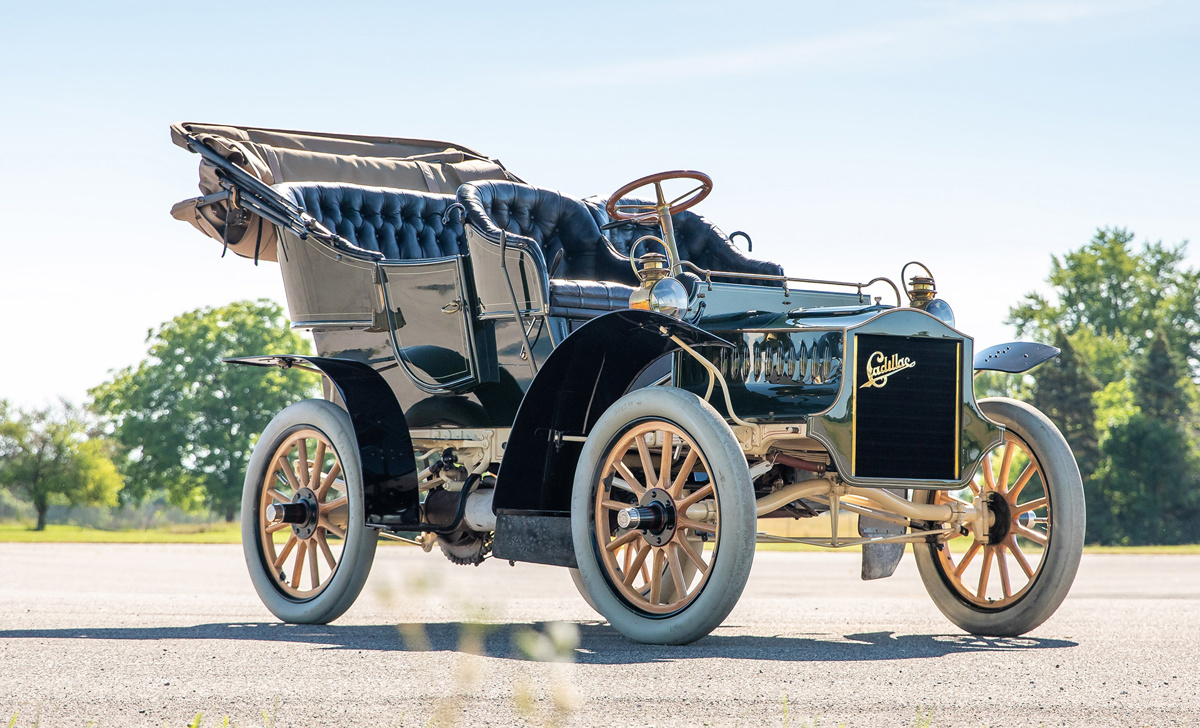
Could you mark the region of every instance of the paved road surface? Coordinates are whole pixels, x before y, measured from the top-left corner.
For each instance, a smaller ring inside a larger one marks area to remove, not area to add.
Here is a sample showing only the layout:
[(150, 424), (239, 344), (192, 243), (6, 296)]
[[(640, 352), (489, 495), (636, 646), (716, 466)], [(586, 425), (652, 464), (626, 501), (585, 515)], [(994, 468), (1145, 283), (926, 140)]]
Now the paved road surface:
[(1086, 556), (1072, 594), (1054, 618), (1024, 639), (982, 639), (965, 636), (943, 619), (926, 596), (909, 555), (893, 579), (861, 583), (855, 554), (759, 552), (747, 592), (724, 626), (699, 643), (684, 647), (646, 647), (627, 642), (591, 613), (560, 569), (490, 561), (481, 567), (458, 567), (409, 547), (381, 547), (371, 579), (358, 603), (336, 624), (323, 627), (284, 626), (271, 619), (249, 585), (239, 546), (0, 544), (0, 727), (18, 710), (17, 726), (67, 726), (184, 726), (200, 711), (206, 726), (218, 725), (225, 714), (237, 726), (275, 725), (324, 727), (461, 725), (780, 726), (916, 726), (931, 712), (931, 726), (1200, 726), (1200, 556)]

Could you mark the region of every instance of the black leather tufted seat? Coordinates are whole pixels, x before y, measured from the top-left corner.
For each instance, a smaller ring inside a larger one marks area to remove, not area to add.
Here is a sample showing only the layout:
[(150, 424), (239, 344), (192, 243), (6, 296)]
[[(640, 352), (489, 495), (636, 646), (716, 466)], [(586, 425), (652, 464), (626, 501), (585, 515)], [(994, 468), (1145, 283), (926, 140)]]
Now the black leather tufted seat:
[[(781, 265), (751, 258), (742, 253), (718, 227), (702, 216), (690, 211), (684, 211), (672, 216), (678, 250), (681, 258), (705, 269), (741, 273), (772, 275), (783, 275)], [(640, 237), (647, 234), (659, 235), (657, 226), (626, 225), (608, 229), (608, 238), (620, 253), (628, 254), (630, 246)], [(604, 209), (607, 200), (593, 197), (583, 201), (598, 226), (609, 223), (610, 219)], [(755, 285), (780, 285), (776, 282), (751, 279), (720, 278), (724, 281)], [(627, 198), (621, 202), (635, 204), (651, 204), (646, 200)], [(644, 246), (639, 246), (638, 254), (647, 252)], [(649, 251), (663, 252), (656, 247), (650, 246)]]
[(349, 184), (305, 182), (274, 185), (275, 189), (353, 245), (383, 254), (388, 260), (410, 260), (465, 255), (467, 250), (462, 224), (454, 215), (452, 222), (444, 224), (441, 218), (446, 209), (455, 202), (455, 196)]
[(486, 181), (463, 184), (458, 191), (458, 200), (465, 206), (467, 223), (494, 242), (498, 242), (503, 229), (510, 244), (518, 243), (529, 249), (539, 251), (548, 277), (547, 285), (551, 315), (572, 318), (590, 318), (606, 312), (626, 308), (636, 279), (628, 263), (610, 252), (592, 215), (581, 201), (554, 191), (506, 181)]
[(550, 279), (549, 284), (549, 312), (551, 316), (580, 319), (591, 318), (610, 311), (628, 308), (632, 287), (617, 282), (561, 279)]

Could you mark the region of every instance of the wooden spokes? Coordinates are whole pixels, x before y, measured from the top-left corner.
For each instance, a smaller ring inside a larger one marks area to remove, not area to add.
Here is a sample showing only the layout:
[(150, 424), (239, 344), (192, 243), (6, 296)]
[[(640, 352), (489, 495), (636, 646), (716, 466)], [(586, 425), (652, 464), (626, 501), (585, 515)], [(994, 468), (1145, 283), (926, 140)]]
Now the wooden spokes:
[[(717, 555), (716, 544), (720, 527), (718, 498), (704, 454), (693, 439), (676, 425), (662, 421), (643, 421), (626, 431), (608, 452), (600, 470), (594, 501), (594, 526), (600, 554), (611, 584), (630, 606), (652, 614), (671, 614), (688, 606), (702, 591)], [(619, 511), (652, 502), (667, 514), (663, 527), (621, 528), (616, 521)]]
[[(315, 596), (327, 586), (341, 559), (348, 519), (348, 495), (340, 461), (331, 443), (323, 433), (312, 429), (302, 429), (292, 433), (276, 450), (262, 485), (258, 511), (259, 537), (270, 573), (278, 588), (291, 597), (305, 599)], [(307, 524), (268, 523), (265, 512), (268, 504), (294, 502), (299, 500), (316, 503), (317, 511)]]
[(1044, 473), (1027, 444), (1010, 431), (1004, 443), (986, 456), (975, 482), (958, 494), (939, 492), (934, 502), (945, 503), (955, 500), (985, 499), (996, 520), (986, 539), (977, 539), (973, 536), (958, 536), (945, 543), (938, 554), (945, 577), (964, 600), (981, 607), (1001, 608), (1012, 604), (1026, 593), (1040, 572), (1043, 553), (1051, 538), (1049, 492)]

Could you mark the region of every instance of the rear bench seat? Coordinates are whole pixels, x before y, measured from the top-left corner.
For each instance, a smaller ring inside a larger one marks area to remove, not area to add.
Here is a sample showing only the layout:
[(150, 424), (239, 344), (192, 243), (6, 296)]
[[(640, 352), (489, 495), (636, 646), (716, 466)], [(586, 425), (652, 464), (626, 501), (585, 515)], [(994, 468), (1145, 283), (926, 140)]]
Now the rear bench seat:
[(321, 182), (277, 184), (274, 189), (353, 245), (382, 254), (386, 260), (406, 261), (466, 255), (467, 249), (462, 223), (457, 214), (448, 222), (443, 223), (443, 216), (448, 207), (456, 202), (454, 195), (429, 193), (349, 184)]
[[(630, 267), (608, 251), (590, 215), (579, 201), (548, 191), (505, 182), (472, 185), (488, 198), (489, 215), (509, 231), (538, 241), (553, 275), (560, 272), (571, 278), (551, 278), (548, 283), (550, 316), (586, 320), (613, 310), (627, 309), (632, 287), (624, 282), (591, 279), (597, 273), (597, 254), (605, 274), (634, 282)], [(456, 202), (456, 196), (342, 183), (305, 182), (274, 185), (274, 189), (353, 245), (383, 254), (386, 261), (408, 261), (468, 254), (461, 214), (452, 214), (443, 222), (447, 209)]]

